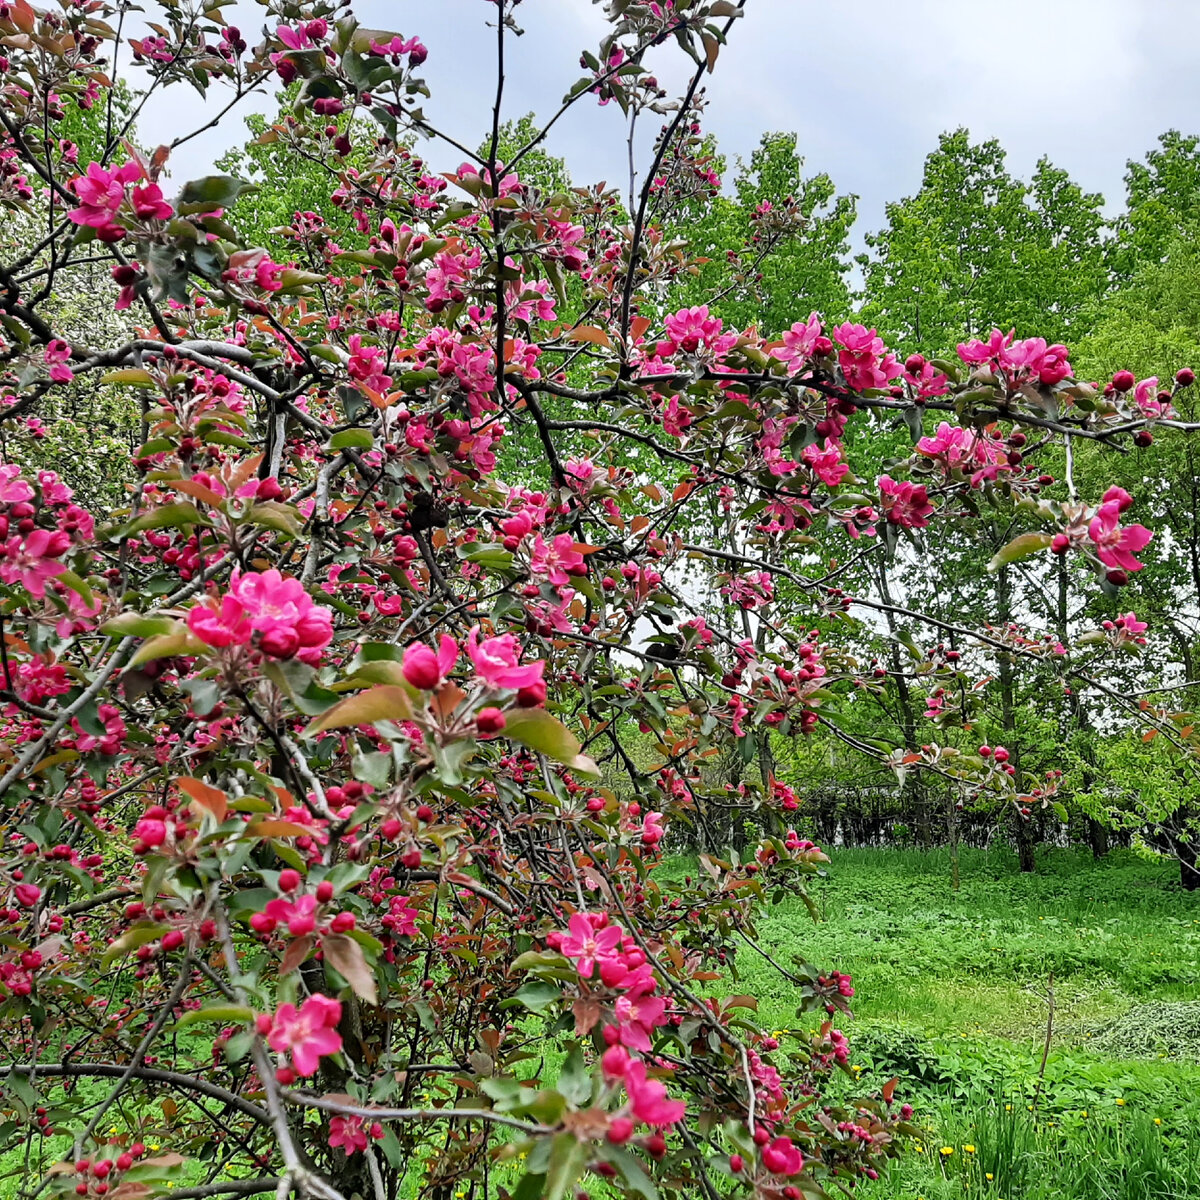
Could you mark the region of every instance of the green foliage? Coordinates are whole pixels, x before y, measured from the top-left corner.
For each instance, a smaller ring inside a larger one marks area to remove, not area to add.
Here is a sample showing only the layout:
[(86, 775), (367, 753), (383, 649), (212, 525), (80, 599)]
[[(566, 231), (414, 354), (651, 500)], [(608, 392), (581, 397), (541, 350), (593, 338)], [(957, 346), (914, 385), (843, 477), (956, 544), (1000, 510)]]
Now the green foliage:
[[(694, 220), (673, 231), (686, 240), (689, 253), (702, 259), (696, 274), (680, 287), (679, 304), (709, 303), (712, 310), (737, 327), (752, 325), (773, 331), (785, 328), (810, 309), (833, 315), (848, 310), (849, 233), (856, 216), (856, 197), (839, 194), (828, 174), (805, 175), (795, 133), (765, 133), (747, 164), (739, 160), (732, 196), (722, 193), (707, 204), (696, 204)], [(754, 216), (764, 202), (777, 209), (794, 199), (803, 219), (798, 229), (772, 243), (771, 254), (761, 257), (771, 238), (760, 232)], [(740, 254), (739, 285), (715, 303), (711, 300), (729, 274), (728, 254)], [(713, 159), (718, 171), (724, 168), (723, 159)]]
[[(1098, 865), (1079, 853), (1045, 854), (1039, 875), (1021, 875), (1010, 852), (963, 850), (963, 887), (954, 894), (945, 853), (835, 850), (827, 879), (811, 886), (823, 920), (816, 926), (798, 904), (787, 904), (764, 928), (763, 946), (785, 966), (793, 953), (835, 964), (854, 976), (856, 1017), (851, 1039), (856, 1087), (879, 1086), (897, 1076), (896, 1103), (911, 1102), (926, 1134), (918, 1151), (901, 1159), (878, 1183), (858, 1190), (868, 1200), (951, 1200), (963, 1196), (994, 1200), (1159, 1200), (1200, 1197), (1200, 1177), (1189, 1149), (1200, 1112), (1200, 1049), (1181, 1035), (1191, 1028), (1195, 980), (1200, 972), (1200, 897), (1177, 891), (1171, 866), (1116, 851)], [(763, 1012), (782, 1029), (799, 1027), (794, 1000), (751, 949), (739, 950), (740, 987), (758, 988)], [(1054, 970), (1055, 1030), (1044, 1081), (1037, 1085), (1047, 1008), (1036, 992)]]
[(866, 237), (869, 252), (859, 257), (865, 280), (863, 317), (889, 337), (940, 355), (951, 354), (964, 329), (985, 333), (995, 325), (1053, 341), (1070, 339), (1107, 285), (1102, 242), (1101, 195), (1083, 192), (1065, 172), (1041, 158), (1029, 184), (1015, 178), (1007, 171), (1005, 152), (996, 139), (972, 144), (967, 129), (941, 135), (938, 148), (927, 157), (921, 189), (913, 196), (887, 206), (888, 227)]

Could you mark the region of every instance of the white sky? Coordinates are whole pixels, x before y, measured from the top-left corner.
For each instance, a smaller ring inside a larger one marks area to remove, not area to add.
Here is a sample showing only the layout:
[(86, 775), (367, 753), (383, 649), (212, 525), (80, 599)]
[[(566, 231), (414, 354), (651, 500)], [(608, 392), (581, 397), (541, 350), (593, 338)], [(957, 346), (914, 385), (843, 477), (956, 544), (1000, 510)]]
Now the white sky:
[[(748, 155), (765, 130), (795, 130), (809, 170), (828, 170), (839, 190), (861, 196), (856, 238), (882, 224), (884, 203), (912, 193), (919, 185), (923, 161), (941, 131), (965, 124), (976, 138), (996, 136), (1008, 151), (1010, 169), (1026, 177), (1040, 155), (1047, 154), (1088, 190), (1103, 192), (1111, 212), (1121, 207), (1126, 159), (1142, 157), (1166, 128), (1200, 128), (1200, 75), (1194, 67), (1200, 40), (1200, 0), (849, 0), (840, 4), (810, 0), (747, 0), (745, 17), (735, 25), (707, 87), (711, 101), (706, 121), (725, 153)], [(489, 123), (494, 86), (494, 32), (484, 24), (495, 10), (483, 0), (356, 0), (355, 9), (364, 24), (421, 37), (431, 52), (423, 70), (434, 94), (425, 115), (468, 146), (478, 146)], [(578, 77), (578, 52), (595, 46), (604, 26), (598, 7), (586, 0), (526, 0), (516, 12), (527, 34), (510, 45), (506, 113), (550, 112)], [(606, 179), (623, 187), (626, 176), (623, 119), (615, 104), (601, 109), (590, 96), (554, 131), (547, 148), (565, 157), (576, 183)], [(205, 118), (200, 99), (180, 86), (146, 111), (139, 125), (140, 140), (150, 146), (190, 130)], [(176, 182), (205, 172), (222, 150), (244, 137), (241, 122), (235, 118), (183, 147), (172, 165)], [(666, 85), (683, 79), (686, 59), (669, 44), (650, 65)], [(257, 5), (240, 0), (235, 13), (250, 44), (257, 42), (263, 19)], [(433, 162), (451, 170), (459, 157), (448, 147)]]

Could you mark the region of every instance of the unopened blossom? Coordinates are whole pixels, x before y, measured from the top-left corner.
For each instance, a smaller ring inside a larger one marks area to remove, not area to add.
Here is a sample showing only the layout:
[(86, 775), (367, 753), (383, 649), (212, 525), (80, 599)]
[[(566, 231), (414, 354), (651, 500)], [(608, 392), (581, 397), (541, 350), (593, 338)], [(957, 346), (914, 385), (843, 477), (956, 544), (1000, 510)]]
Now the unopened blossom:
[(459, 647), (452, 637), (442, 634), (437, 653), (423, 643), (415, 642), (406, 649), (402, 665), (402, 671), (406, 681), (419, 690), (433, 690), (445, 679), (458, 657)]

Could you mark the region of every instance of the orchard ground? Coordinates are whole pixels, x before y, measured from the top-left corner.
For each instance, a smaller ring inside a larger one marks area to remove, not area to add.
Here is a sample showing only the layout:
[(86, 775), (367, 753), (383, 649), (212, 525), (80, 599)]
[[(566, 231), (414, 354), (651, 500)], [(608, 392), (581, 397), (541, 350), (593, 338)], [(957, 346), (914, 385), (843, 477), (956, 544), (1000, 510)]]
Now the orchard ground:
[[(1200, 895), (1179, 890), (1177, 867), (1116, 850), (1099, 863), (1083, 852), (1047, 851), (1034, 875), (1022, 875), (1008, 849), (963, 852), (961, 890), (951, 890), (949, 861), (943, 852), (842, 849), (833, 853), (827, 877), (809, 888), (823, 918), (815, 925), (802, 904), (788, 900), (763, 927), (761, 944), (786, 966), (793, 956), (853, 974), (855, 1019), (847, 1025), (860, 1091), (899, 1077), (895, 1098), (912, 1103), (928, 1134), (919, 1152), (902, 1158), (880, 1181), (857, 1192), (871, 1200), (948, 1200), (966, 1195), (1017, 1200), (1135, 1200), (1200, 1196), (1200, 1003), (1196, 1003), (1200, 978)], [(814, 1020), (797, 1017), (789, 985), (748, 947), (742, 947), (738, 988), (756, 995), (769, 1027), (783, 1031)], [(1039, 1096), (1037, 1082), (1046, 1029), (1045, 989), (1052, 971), (1056, 1011), (1052, 1043)], [(678, 860), (670, 868), (686, 873), (693, 865)]]

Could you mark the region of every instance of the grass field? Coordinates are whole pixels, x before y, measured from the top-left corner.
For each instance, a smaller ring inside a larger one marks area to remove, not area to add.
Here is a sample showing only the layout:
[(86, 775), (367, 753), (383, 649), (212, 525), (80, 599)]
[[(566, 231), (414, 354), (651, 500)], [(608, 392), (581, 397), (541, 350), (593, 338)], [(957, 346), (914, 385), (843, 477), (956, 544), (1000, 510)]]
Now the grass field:
[[(897, 1098), (910, 1101), (929, 1136), (882, 1180), (858, 1191), (870, 1200), (948, 1200), (965, 1196), (1026, 1200), (1138, 1200), (1200, 1197), (1200, 895), (1179, 891), (1177, 869), (1117, 852), (1098, 864), (1082, 852), (1045, 852), (1036, 875), (1021, 876), (1007, 851), (963, 853), (961, 890), (952, 892), (946, 855), (895, 850), (836, 850), (828, 877), (811, 888), (823, 918), (816, 926), (800, 903), (782, 905), (763, 927), (763, 942), (784, 963), (795, 954), (854, 975), (856, 1018), (847, 1028), (862, 1087), (875, 1087), (898, 1075)], [(750, 951), (739, 956), (745, 989), (760, 996), (762, 1014), (781, 1030), (799, 1024), (791, 987)], [(1055, 1005), (1054, 1033), (1043, 1082), (1037, 1085), (1046, 1029), (1051, 973)]]

